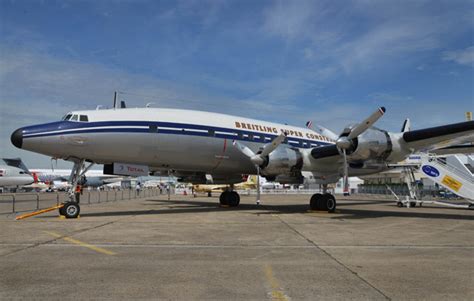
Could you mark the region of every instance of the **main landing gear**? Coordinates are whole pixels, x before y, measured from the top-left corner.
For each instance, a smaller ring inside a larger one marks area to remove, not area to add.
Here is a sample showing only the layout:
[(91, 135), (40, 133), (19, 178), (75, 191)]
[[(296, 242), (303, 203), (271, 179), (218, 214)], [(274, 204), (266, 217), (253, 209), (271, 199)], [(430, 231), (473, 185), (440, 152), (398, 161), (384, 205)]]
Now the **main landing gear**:
[(327, 211), (331, 213), (335, 212), (336, 206), (336, 200), (334, 196), (332, 194), (328, 193), (317, 193), (313, 195), (312, 196), (310, 200), (310, 209), (312, 210), (316, 210)]
[(79, 201), (80, 203), (80, 191), (76, 191), (80, 180), (85, 174), (93, 165), (91, 162), (86, 168), (84, 159), (73, 159), (74, 165), (71, 172), (70, 179), (70, 183), (71, 185), (68, 189), (68, 199), (59, 210), (59, 214), (64, 216), (67, 218), (78, 218), (80, 211)]
[(238, 193), (232, 190), (227, 190), (223, 192), (222, 192), (219, 198), (220, 204), (221, 205), (223, 206), (236, 207), (239, 205), (240, 201), (240, 197)]

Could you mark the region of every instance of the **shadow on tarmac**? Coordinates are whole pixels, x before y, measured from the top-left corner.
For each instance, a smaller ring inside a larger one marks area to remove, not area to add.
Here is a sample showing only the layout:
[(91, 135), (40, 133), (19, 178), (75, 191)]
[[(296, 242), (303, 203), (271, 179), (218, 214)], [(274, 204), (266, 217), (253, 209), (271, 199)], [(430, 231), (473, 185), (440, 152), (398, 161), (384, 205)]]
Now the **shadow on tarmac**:
[[(157, 205), (169, 205), (161, 209), (134, 210), (132, 211), (112, 211), (92, 213), (82, 212), (80, 217), (97, 217), (116, 216), (139, 215), (154, 215), (165, 214), (188, 213), (220, 212), (229, 210), (236, 211), (258, 211), (253, 214), (261, 215), (270, 214), (303, 214), (308, 213), (308, 204), (282, 205), (271, 205), (263, 204), (259, 205), (253, 204), (241, 204), (237, 207), (231, 208), (223, 208), (216, 201), (208, 202), (203, 201), (177, 200), (155, 200), (151, 199), (146, 201), (148, 206)], [(400, 208), (396, 207), (395, 203), (384, 201), (363, 201), (351, 203), (342, 203), (338, 204), (338, 210), (331, 219), (359, 219), (389, 217), (421, 218), (436, 219), (467, 220), (474, 220), (474, 216), (470, 215), (424, 212), (414, 211), (419, 208)], [(388, 206), (395, 211), (381, 210), (371, 210), (344, 208), (348, 206), (373, 205), (376, 204), (383, 204)], [(467, 209), (447, 208), (429, 207), (429, 209), (455, 210), (455, 211)]]

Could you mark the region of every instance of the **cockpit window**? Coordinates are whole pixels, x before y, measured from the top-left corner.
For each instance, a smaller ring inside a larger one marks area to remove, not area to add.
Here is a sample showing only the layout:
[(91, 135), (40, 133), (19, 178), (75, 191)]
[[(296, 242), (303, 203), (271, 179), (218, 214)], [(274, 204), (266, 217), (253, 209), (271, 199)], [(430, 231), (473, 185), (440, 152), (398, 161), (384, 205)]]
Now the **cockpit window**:
[(65, 121), (66, 121), (70, 119), (72, 116), (72, 114), (68, 114), (66, 115), (61, 119)]
[(72, 121), (78, 121), (78, 115), (74, 114), (70, 119)]
[(80, 119), (78, 119), (82, 122), (88, 122), (88, 116), (86, 115), (80, 115)]

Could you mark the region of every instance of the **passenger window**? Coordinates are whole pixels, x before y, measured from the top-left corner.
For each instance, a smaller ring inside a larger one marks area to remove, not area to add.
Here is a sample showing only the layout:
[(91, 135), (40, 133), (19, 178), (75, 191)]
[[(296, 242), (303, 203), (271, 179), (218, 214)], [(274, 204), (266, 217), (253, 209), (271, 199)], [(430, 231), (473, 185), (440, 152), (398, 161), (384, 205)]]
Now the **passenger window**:
[(213, 130), (208, 130), (208, 134), (209, 136), (214, 137), (215, 135), (215, 131)]
[(88, 122), (88, 116), (84, 115), (80, 115), (80, 121), (83, 122)]
[(158, 127), (155, 125), (150, 125), (149, 128), (149, 132), (154, 133), (158, 132)]
[(72, 121), (77, 121), (78, 119), (78, 115), (73, 115), (72, 118), (69, 119)]
[(253, 140), (254, 139), (254, 135), (253, 134), (249, 134), (248, 136), (250, 140)]

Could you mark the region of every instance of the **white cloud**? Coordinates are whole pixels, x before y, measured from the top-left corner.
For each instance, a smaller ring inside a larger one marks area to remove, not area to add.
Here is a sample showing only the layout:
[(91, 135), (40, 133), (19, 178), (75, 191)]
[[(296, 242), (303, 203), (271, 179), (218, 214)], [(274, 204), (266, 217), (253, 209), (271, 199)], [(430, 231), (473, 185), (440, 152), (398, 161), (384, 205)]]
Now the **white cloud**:
[(312, 23), (311, 19), (314, 19), (317, 12), (314, 6), (314, 2), (301, 0), (302, 1), (276, 1), (275, 4), (264, 11), (264, 18), (263, 29), (264, 31), (273, 35), (281, 36), (282, 38), (290, 40), (300, 36), (308, 31), (308, 24)]
[(469, 48), (452, 51), (450, 51), (444, 52), (443, 56), (443, 60), (448, 61), (452, 61), (462, 65), (473, 66), (474, 62), (474, 46), (470, 46)]

